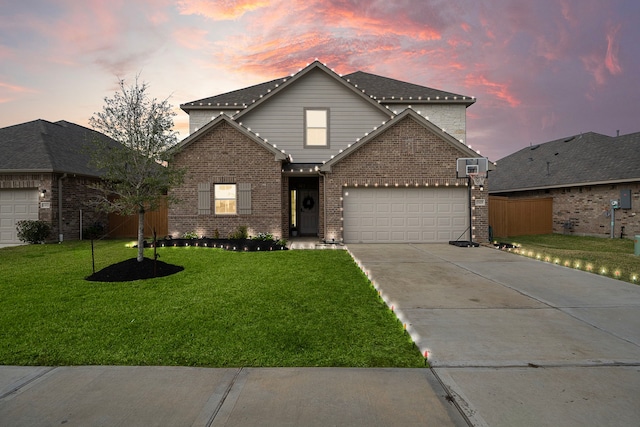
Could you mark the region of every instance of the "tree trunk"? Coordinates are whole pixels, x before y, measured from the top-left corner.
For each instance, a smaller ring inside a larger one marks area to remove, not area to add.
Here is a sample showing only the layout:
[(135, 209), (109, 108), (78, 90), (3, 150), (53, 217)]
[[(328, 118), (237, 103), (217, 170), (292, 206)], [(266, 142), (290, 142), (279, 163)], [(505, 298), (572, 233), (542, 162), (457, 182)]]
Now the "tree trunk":
[(145, 211), (142, 206), (139, 211), (138, 222), (138, 250), (137, 261), (142, 263), (144, 256), (144, 217)]

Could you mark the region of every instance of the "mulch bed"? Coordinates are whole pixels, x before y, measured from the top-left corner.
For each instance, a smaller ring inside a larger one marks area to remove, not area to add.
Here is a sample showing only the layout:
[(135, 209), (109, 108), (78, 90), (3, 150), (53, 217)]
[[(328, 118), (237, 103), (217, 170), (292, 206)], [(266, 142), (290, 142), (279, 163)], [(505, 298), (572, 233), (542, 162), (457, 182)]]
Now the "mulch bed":
[[(87, 281), (112, 282), (123, 282), (168, 276), (184, 270), (184, 267), (174, 265), (159, 261), (155, 262), (151, 259), (145, 257), (141, 263), (135, 257), (122, 262), (111, 265), (87, 277)], [(272, 240), (240, 239), (219, 239), (202, 238), (198, 239), (164, 239), (156, 241), (157, 247), (182, 247), (193, 246), (225, 249), (225, 250), (242, 252), (249, 251), (264, 251), (287, 250), (287, 247)], [(153, 247), (152, 243), (145, 241), (145, 248)]]
[(154, 261), (148, 258), (143, 258), (143, 262), (138, 262), (136, 258), (132, 258), (109, 266), (87, 277), (86, 280), (90, 281), (109, 282), (122, 282), (168, 276), (184, 270), (184, 267), (170, 264), (160, 261)]
[[(169, 247), (173, 246), (177, 247), (194, 246), (200, 247), (219, 248), (231, 251), (243, 252), (262, 251), (266, 251), (287, 250), (286, 245), (282, 245), (273, 240), (243, 239), (216, 239), (207, 237), (195, 239), (168, 239), (156, 240), (157, 247)], [(153, 243), (145, 241), (145, 248), (149, 248), (153, 247)]]

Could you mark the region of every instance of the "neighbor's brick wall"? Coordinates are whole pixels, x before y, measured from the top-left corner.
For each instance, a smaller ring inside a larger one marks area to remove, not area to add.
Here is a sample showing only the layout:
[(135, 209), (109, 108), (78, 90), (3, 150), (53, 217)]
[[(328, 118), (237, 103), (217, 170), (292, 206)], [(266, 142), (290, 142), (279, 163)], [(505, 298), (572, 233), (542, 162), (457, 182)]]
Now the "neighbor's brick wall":
[[(432, 187), (437, 182), (442, 186), (447, 182), (451, 185), (465, 185), (466, 179), (456, 180), (456, 159), (468, 156), (408, 117), (371, 141), (333, 167), (332, 172), (327, 174), (326, 236), (320, 236), (327, 239), (343, 239), (341, 218), (342, 196), (345, 182), (349, 188), (357, 182), (360, 186), (367, 182), (371, 185), (377, 184), (401, 185), (418, 183), (421, 187), (428, 181)], [(479, 189), (472, 190), (472, 197), (486, 199), (485, 207), (475, 207), (473, 224), (476, 228), (474, 242), (488, 242), (488, 180), (482, 193)]]
[[(107, 226), (108, 218), (106, 214), (96, 211), (88, 206), (87, 202), (96, 194), (96, 191), (88, 187), (97, 180), (93, 178), (69, 176), (62, 181), (63, 196), (62, 203), (62, 227), (63, 240), (76, 240), (80, 238), (80, 209), (83, 213), (83, 230), (97, 221)], [(39, 198), (39, 220), (49, 223), (52, 229), (49, 241), (59, 241), (59, 199), (58, 178), (63, 174), (49, 173), (40, 174), (8, 174), (0, 175), (0, 188), (32, 189), (40, 191), (46, 189), (45, 198)], [(42, 208), (41, 202), (50, 202), (50, 208)]]
[[(194, 231), (199, 235), (213, 237), (216, 229), (221, 238), (226, 237), (240, 226), (248, 226), (250, 236), (262, 232), (269, 232), (278, 237), (283, 237), (283, 192), (281, 168), (281, 161), (276, 161), (274, 154), (261, 147), (226, 123), (223, 122), (186, 147), (175, 156), (174, 162), (176, 167), (188, 169), (184, 183), (171, 191), (171, 195), (176, 197), (182, 201), (170, 207), (168, 217), (170, 235), (177, 238), (186, 232)], [(214, 183), (251, 183), (252, 214), (248, 215), (214, 215)], [(198, 215), (198, 183), (211, 182), (211, 215)]]
[[(78, 240), (80, 237), (80, 217), (82, 214), (82, 229), (84, 230), (98, 221), (108, 230), (108, 214), (101, 212), (97, 212), (94, 208), (90, 207), (90, 203), (100, 192), (89, 187), (97, 181), (91, 178), (69, 176), (62, 180), (62, 228), (63, 240)], [(57, 240), (59, 236), (58, 205), (58, 179), (61, 175), (55, 174), (52, 184), (53, 187), (51, 208), (53, 231), (52, 236)]]
[[(614, 235), (619, 238), (623, 225), (625, 237), (631, 238), (635, 235), (640, 235), (640, 182), (609, 185), (581, 186), (562, 189), (536, 190), (500, 195), (512, 198), (530, 198), (553, 197), (553, 233), (568, 233), (580, 235), (609, 237), (611, 232), (611, 217), (607, 215), (610, 211), (610, 200), (618, 200), (622, 189), (630, 189), (632, 197), (632, 209), (618, 209), (615, 213), (615, 222)], [(572, 229), (563, 227), (568, 222), (572, 223)]]

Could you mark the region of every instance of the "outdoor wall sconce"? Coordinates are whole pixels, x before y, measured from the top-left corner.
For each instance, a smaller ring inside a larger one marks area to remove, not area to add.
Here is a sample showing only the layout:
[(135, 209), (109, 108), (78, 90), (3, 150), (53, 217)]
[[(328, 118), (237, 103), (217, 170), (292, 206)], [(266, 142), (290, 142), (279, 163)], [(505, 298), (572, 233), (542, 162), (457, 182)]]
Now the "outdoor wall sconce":
[(46, 189), (42, 189), (40, 193), (40, 197), (43, 198), (45, 197), (46, 193)]

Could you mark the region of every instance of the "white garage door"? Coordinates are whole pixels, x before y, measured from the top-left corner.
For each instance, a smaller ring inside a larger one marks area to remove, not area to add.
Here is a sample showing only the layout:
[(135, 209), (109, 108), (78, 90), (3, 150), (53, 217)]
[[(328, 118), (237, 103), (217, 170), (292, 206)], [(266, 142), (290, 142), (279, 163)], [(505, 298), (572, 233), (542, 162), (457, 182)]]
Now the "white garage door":
[(16, 222), (22, 220), (38, 220), (38, 190), (34, 189), (0, 189), (0, 244), (13, 244), (22, 243), (17, 239)]
[(350, 188), (344, 190), (343, 216), (344, 220), (344, 238), (346, 243), (360, 243), (445, 242), (458, 239), (464, 232), (463, 239), (469, 239), (467, 229), (469, 222), (468, 197), (467, 188), (397, 188)]

